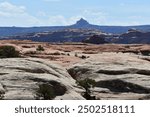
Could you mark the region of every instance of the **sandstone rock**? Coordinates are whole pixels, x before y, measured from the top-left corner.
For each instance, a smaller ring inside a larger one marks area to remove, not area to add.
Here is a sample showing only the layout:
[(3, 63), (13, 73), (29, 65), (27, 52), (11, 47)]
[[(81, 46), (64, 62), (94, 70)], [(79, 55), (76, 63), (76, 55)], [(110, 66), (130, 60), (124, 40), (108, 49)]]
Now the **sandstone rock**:
[(137, 55), (132, 54), (114, 53), (101, 53), (103, 54), (98, 54), (86, 60), (85, 62), (79, 63), (68, 69), (68, 71), (73, 78), (77, 80), (88, 78), (94, 79), (97, 82), (96, 87), (94, 93), (98, 98), (103, 99), (141, 99), (150, 94), (150, 62), (145, 60), (139, 59), (142, 57)]
[(59, 66), (55, 65), (52, 63), (45, 60), (32, 58), (13, 58), (9, 59), (0, 59), (0, 92), (2, 92), (4, 96), (3, 99), (22, 99), (20, 100), (28, 99), (26, 100), (31, 99), (31, 100), (36, 99), (36, 92), (39, 87), (39, 84), (43, 84), (46, 83), (50, 85), (54, 90), (56, 94), (55, 100), (56, 99), (81, 99), (85, 99), (76, 91), (78, 90), (80, 90), (76, 88), (75, 80), (73, 80), (67, 72), (66, 70)]

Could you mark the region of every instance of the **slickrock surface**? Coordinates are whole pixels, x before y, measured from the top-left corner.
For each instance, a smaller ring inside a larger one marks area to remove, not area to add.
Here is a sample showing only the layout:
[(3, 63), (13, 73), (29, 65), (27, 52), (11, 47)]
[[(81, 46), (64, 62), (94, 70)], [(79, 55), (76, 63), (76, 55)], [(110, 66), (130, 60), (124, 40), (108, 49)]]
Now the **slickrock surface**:
[[(94, 79), (98, 82), (96, 86), (93, 90), (94, 90), (93, 96), (94, 95), (99, 99), (150, 99), (150, 56), (146, 56), (142, 55), (142, 51), (149, 52), (150, 54), (150, 45), (146, 44), (123, 45), (121, 44), (109, 44), (97, 45), (78, 43), (62, 43), (52, 44), (48, 43), (36, 42), (24, 40), (25, 41), (9, 40), (0, 40), (0, 46), (9, 45), (14, 46), (20, 53), (22, 58), (4, 59), (0, 59), (0, 94), (0, 98), (9, 99), (35, 99), (35, 93), (36, 89), (38, 89), (40, 84), (44, 83), (49, 83), (53, 88), (57, 95), (55, 99), (85, 99), (81, 96), (81, 92), (83, 92), (82, 88), (77, 86), (76, 81), (77, 79), (81, 79), (90, 78)], [(36, 49), (40, 44), (44, 49), (44, 51), (37, 51)]]
[[(96, 88), (94, 89), (94, 93), (98, 98), (103, 99), (144, 99), (149, 97), (150, 91), (150, 61), (146, 60), (143, 60), (143, 57), (138, 55), (126, 53), (104, 53), (100, 54), (97, 54), (92, 56), (84, 62), (75, 65), (69, 69), (68, 70), (68, 71), (74, 79), (81, 79), (90, 78), (96, 80)], [(149, 57), (144, 57), (147, 58)]]
[(57, 93), (58, 94), (55, 99), (72, 99), (77, 100), (75, 99), (81, 100), (79, 99), (84, 99), (80, 94), (75, 91), (79, 89), (76, 88), (75, 80), (70, 77), (70, 76), (65, 69), (52, 63), (45, 60), (29, 58), (12, 58), (10, 59), (0, 59), (0, 91), (2, 95), (3, 93), (3, 99), (22, 99), (20, 100), (29, 99), (35, 99), (36, 97), (36, 92), (39, 87), (39, 84), (49, 83)]

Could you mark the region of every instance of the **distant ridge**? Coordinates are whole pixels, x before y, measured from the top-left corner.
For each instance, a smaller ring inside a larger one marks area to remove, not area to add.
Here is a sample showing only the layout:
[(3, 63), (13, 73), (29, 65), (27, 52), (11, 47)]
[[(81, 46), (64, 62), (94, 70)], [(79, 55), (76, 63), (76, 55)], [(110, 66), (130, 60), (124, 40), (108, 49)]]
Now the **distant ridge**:
[(48, 31), (58, 31), (60, 30), (73, 28), (80, 29), (94, 29), (99, 30), (103, 32), (117, 34), (119, 34), (127, 32), (129, 29), (134, 28), (139, 29), (137, 30), (148, 31), (146, 32), (150, 31), (150, 25), (133, 26), (102, 26), (90, 24), (89, 22), (82, 18), (74, 24), (69, 26), (54, 26), (32, 27), (0, 27), (0, 37), (10, 36), (19, 35), (23, 35), (29, 33), (43, 32)]

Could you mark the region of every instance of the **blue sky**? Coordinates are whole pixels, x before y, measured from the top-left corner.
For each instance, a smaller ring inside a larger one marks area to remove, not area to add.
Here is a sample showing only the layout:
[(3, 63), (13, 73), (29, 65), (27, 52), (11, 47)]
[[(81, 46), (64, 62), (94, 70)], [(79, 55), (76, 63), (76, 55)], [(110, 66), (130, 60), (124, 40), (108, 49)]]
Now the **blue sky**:
[(150, 24), (150, 0), (0, 0), (0, 26), (49, 26), (64, 25), (68, 25), (73, 24), (82, 17), (89, 21), (90, 23), (100, 25), (120, 25), (124, 26), (129, 25), (141, 25)]

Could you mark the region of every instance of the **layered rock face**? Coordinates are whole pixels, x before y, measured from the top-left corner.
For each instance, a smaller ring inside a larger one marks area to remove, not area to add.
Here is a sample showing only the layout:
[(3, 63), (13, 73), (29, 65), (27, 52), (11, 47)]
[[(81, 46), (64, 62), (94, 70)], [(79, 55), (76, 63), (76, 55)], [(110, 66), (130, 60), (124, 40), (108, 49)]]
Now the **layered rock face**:
[(54, 65), (51, 63), (47, 61), (39, 59), (23, 58), (13, 58), (9, 59), (1, 59), (0, 62), (0, 97), (3, 99), (22, 99), (20, 100), (28, 99), (36, 99), (36, 93), (39, 88), (40, 85), (45, 84), (46, 84), (51, 87), (51, 89), (55, 94), (54, 99), (72, 99), (77, 100), (84, 99), (80, 94), (76, 92), (77, 88), (76, 87), (75, 80), (70, 77), (66, 70), (59, 66)]
[(96, 88), (93, 89), (94, 93), (95, 96), (99, 99), (145, 99), (149, 97), (150, 91), (150, 62), (146, 60), (141, 59), (142, 56), (138, 56), (133, 54), (113, 53), (104, 53), (93, 56), (85, 62), (80, 63), (75, 65), (69, 69), (68, 70), (68, 71), (73, 78), (77, 80), (84, 79), (88, 78), (96, 80)]

